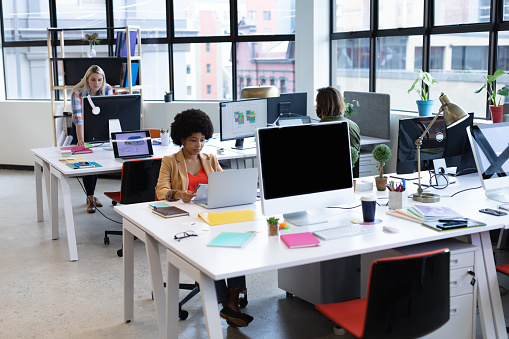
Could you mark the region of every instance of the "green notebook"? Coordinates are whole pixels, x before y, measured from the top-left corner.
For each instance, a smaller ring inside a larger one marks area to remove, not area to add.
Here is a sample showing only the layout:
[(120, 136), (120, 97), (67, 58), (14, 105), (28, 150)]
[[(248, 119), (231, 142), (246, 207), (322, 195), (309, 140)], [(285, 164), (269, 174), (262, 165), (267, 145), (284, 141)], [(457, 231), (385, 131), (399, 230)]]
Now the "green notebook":
[(227, 232), (223, 232), (216, 236), (213, 240), (207, 244), (207, 246), (220, 247), (235, 247), (239, 248), (245, 246), (248, 241), (254, 237), (255, 233), (247, 233)]

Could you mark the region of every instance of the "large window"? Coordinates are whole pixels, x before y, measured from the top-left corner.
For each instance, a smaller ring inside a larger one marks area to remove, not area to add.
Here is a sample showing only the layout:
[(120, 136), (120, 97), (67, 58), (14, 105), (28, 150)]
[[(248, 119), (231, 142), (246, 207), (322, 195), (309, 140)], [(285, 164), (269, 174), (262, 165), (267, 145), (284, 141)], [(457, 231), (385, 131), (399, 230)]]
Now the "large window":
[[(173, 91), (175, 100), (232, 100), (238, 97), (243, 86), (265, 83), (272, 84), (285, 92), (295, 92), (294, 44), (295, 35), (295, 0), (79, 0), (1, 0), (3, 29), (2, 42), (7, 99), (48, 99), (50, 95), (46, 39), (46, 27), (81, 29), (64, 31), (66, 57), (85, 57), (89, 46), (81, 40), (85, 34), (99, 33), (100, 44), (95, 46), (98, 56), (110, 56), (115, 46), (115, 31), (103, 29), (107, 27), (141, 26), (143, 94), (145, 100), (163, 100), (164, 92)], [(62, 70), (57, 68), (53, 77), (62, 79)]]
[[(354, 90), (390, 93), (392, 110), (416, 111), (415, 100), (419, 98), (416, 93), (406, 94), (420, 70), (428, 71), (439, 82), (431, 87), (430, 98), (435, 100), (434, 112), (438, 111), (440, 105), (438, 98), (441, 92), (447, 94), (451, 100), (481, 118), (489, 117), (486, 92), (473, 93), (484, 84), (484, 75), (491, 74), (498, 69), (509, 71), (509, 0), (478, 0), (474, 1), (452, 0), (448, 1), (428, 0), (331, 0), (331, 7), (334, 11), (331, 26), (331, 58), (335, 67), (332, 71), (332, 84), (342, 90)], [(497, 89), (509, 84), (509, 74), (498, 79)], [(498, 9), (503, 9), (503, 13), (499, 13)]]

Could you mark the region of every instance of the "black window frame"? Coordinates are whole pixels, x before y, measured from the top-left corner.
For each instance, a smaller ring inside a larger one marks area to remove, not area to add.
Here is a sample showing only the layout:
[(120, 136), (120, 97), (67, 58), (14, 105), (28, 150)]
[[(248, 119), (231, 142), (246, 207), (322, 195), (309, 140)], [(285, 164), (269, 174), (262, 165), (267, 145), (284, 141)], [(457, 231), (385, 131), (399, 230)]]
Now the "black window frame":
[[(174, 4), (176, 0), (166, 0), (166, 37), (152, 38), (142, 37), (141, 41), (142, 45), (149, 44), (167, 45), (169, 72), (169, 90), (175, 92), (175, 84), (173, 56), (173, 46), (177, 44), (220, 43), (226, 42), (231, 44), (232, 76), (232, 100), (238, 100), (237, 85), (237, 69), (236, 65), (237, 45), (240, 42), (263, 42), (284, 41), (295, 42), (295, 33), (263, 35), (258, 34), (248, 35), (239, 35), (238, 30), (238, 7), (237, 0), (229, 0), (230, 14), (230, 35), (218, 36), (197, 36), (183, 37), (175, 36), (174, 21)], [(5, 41), (4, 31), (3, 2), (0, 0), (0, 20), (4, 75), (6, 70), (4, 48), (21, 47), (47, 47), (46, 39), (34, 41)], [(50, 26), (58, 28), (58, 21), (56, 5), (56, 0), (49, 0), (49, 6)], [(114, 27), (113, 0), (104, 0), (106, 5), (106, 23), (107, 27)], [(107, 45), (111, 55), (115, 44), (115, 39), (113, 30), (108, 31), (107, 38), (101, 40), (100, 45)], [(65, 40), (65, 46), (84, 45), (86, 43), (78, 40)], [(18, 98), (10, 99), (7, 96), (7, 84), (5, 84), (5, 98), (8, 100), (19, 100)], [(56, 67), (53, 76), (55, 81), (58, 76)], [(175, 101), (186, 101), (186, 98), (174, 98)], [(93, 29), (97, 27), (87, 27), (87, 29)], [(196, 99), (200, 101), (212, 101), (210, 100), (204, 100)], [(219, 98), (213, 101), (222, 100)], [(56, 47), (56, 42), (52, 45)], [(6, 82), (5, 76), (3, 81)]]
[[(475, 33), (474, 32), (489, 33), (488, 60), (488, 74), (493, 74), (497, 69), (497, 61), (498, 33), (502, 31), (509, 31), (509, 21), (503, 21), (504, 0), (490, 0), (490, 18), (489, 22), (461, 24), (457, 25), (434, 25), (434, 2), (442, 0), (424, 0), (423, 25), (418, 27), (409, 27), (385, 29), (379, 29), (378, 14), (378, 10), (379, 0), (370, 0), (370, 29), (361, 31), (335, 32), (335, 0), (330, 0), (330, 63), (332, 66), (333, 51), (332, 49), (334, 41), (348, 39), (353, 39), (368, 38), (370, 42), (369, 65), (369, 92), (376, 92), (376, 66), (378, 56), (376, 52), (378, 49), (377, 42), (377, 38), (384, 37), (413, 36), (418, 35), (422, 36), (423, 41), (422, 52), (422, 70), (429, 72), (431, 60), (431, 36), (435, 35), (446, 34)], [(488, 96), (486, 93), (486, 109), (485, 113), (486, 119), (490, 119)], [(331, 69), (329, 82), (333, 83), (333, 75), (336, 71)]]

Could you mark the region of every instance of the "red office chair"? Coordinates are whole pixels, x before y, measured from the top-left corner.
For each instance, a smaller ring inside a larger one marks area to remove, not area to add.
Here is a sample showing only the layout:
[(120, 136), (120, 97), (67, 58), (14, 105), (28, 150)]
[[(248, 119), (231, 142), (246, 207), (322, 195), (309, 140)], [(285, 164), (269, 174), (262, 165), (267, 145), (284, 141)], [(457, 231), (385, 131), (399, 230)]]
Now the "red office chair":
[(434, 251), (420, 254), (374, 260), (371, 267), (367, 298), (331, 304), (316, 305), (317, 309), (334, 322), (358, 338), (396, 339), (401, 338), (417, 338), (432, 332), (439, 328), (449, 320), (450, 308), (450, 281), (449, 260), (450, 254), (448, 249)]
[[(497, 271), (504, 274), (509, 275), (509, 264), (506, 264), (502, 265), (497, 265), (496, 267), (496, 271)], [(509, 333), (509, 327), (506, 326), (506, 332)]]
[[(117, 203), (128, 204), (153, 201), (156, 200), (155, 188), (158, 179), (161, 163), (161, 158), (146, 159), (125, 161), (122, 166), (121, 183), (121, 190), (118, 192), (105, 192), (104, 194), (112, 200), (112, 204), (116, 205)], [(122, 231), (117, 231), (105, 230), (104, 244), (109, 244), (109, 235), (122, 235)], [(117, 250), (117, 256), (123, 257), (123, 249)]]

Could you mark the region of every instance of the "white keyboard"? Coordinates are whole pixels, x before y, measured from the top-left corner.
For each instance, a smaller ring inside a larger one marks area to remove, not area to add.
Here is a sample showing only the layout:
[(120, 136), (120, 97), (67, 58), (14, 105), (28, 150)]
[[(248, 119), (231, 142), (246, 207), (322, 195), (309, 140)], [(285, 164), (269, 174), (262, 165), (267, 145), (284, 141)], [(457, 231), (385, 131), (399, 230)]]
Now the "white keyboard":
[(353, 224), (351, 225), (341, 226), (323, 230), (312, 232), (314, 235), (323, 240), (329, 240), (347, 237), (371, 233), (372, 231), (371, 229), (359, 224)]

